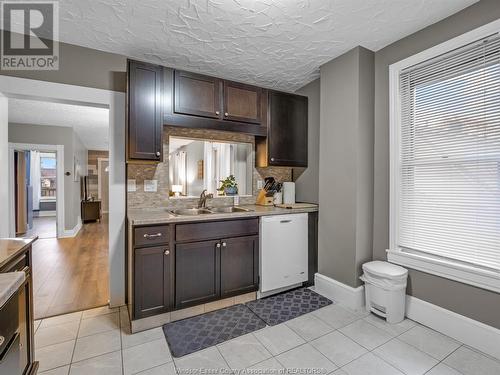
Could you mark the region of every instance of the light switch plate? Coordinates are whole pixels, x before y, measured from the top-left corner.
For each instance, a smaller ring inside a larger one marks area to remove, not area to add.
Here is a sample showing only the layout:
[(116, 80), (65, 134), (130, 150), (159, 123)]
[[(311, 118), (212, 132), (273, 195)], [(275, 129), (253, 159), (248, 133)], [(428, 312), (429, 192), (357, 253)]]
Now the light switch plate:
[(144, 180), (144, 191), (147, 192), (156, 192), (157, 190), (157, 180)]
[(127, 182), (127, 191), (130, 192), (135, 192), (136, 190), (136, 180), (134, 179), (128, 179)]

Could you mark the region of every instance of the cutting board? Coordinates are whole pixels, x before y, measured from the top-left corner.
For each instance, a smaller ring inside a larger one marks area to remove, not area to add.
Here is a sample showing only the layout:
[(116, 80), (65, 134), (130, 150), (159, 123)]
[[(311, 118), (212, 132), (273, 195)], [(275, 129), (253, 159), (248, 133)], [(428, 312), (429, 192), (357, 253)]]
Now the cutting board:
[(307, 203), (295, 203), (293, 204), (276, 204), (275, 206), (280, 208), (295, 209), (302, 209), (313, 208), (317, 208), (318, 206), (317, 204)]

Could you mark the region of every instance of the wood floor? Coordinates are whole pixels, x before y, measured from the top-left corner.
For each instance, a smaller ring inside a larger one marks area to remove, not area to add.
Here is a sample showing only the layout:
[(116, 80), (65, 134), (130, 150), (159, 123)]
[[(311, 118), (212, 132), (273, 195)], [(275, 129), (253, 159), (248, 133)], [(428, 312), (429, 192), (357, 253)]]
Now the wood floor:
[(75, 238), (54, 239), (38, 239), (33, 245), (34, 309), (35, 319), (43, 318), (105, 305), (109, 299), (108, 244), (108, 216), (104, 214), (101, 223), (86, 223)]
[(57, 235), (56, 216), (43, 216), (41, 217), (33, 217), (33, 228), (29, 230), (24, 236), (38, 236), (40, 239), (45, 238), (55, 238)]

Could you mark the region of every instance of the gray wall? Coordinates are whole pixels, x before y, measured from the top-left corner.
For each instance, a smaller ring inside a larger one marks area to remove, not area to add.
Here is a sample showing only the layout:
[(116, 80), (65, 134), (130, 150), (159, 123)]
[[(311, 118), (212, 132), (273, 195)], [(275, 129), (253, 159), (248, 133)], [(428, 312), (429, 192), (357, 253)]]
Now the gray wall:
[(360, 46), (321, 66), (321, 79), (319, 178), (319, 273), (354, 287), (360, 284), (359, 276), (361, 264), (372, 257), (373, 162), (373, 72), (374, 54)]
[(87, 151), (79, 139), (74, 132), (72, 128), (68, 127), (47, 126), (20, 124), (9, 124), (8, 134), (10, 143), (44, 144), (49, 145), (64, 145), (64, 172), (71, 172), (70, 176), (64, 176), (65, 214), (65, 230), (71, 230), (76, 226), (80, 215), (80, 182), (73, 182), (73, 158), (75, 154), (80, 160), (82, 171), (86, 172), (87, 168)]
[(305, 170), (298, 168), (294, 168), (294, 176), (300, 176), (295, 179), (296, 187), (296, 201), (301, 202), (319, 203), (318, 193), (319, 189), (319, 146), (320, 118), (320, 79), (317, 79), (296, 91), (297, 94), (307, 96), (308, 98), (308, 166)]
[(59, 43), (59, 70), (55, 71), (12, 71), (0, 69), (0, 75), (4, 75), (38, 80), (104, 89), (109, 90), (125, 92), (126, 86), (126, 57), (119, 55), (73, 45), (64, 43)]
[[(396, 42), (375, 53), (375, 119), (374, 186), (373, 255), (375, 259), (386, 259), (385, 251), (389, 245), (389, 78), (388, 73), (389, 65), (473, 29), (500, 18), (500, 2), (496, 0), (483, 0), (448, 18)], [(407, 292), (416, 297), (495, 327), (500, 328), (500, 295), (498, 294), (449, 280), (412, 270), (410, 274), (410, 284)]]

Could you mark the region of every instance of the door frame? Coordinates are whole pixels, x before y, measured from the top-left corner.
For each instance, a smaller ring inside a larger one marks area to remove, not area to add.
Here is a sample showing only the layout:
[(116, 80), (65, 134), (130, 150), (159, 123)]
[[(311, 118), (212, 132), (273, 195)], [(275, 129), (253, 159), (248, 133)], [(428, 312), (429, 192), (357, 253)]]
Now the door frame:
[(15, 195), (13, 186), (15, 182), (14, 169), (14, 151), (31, 151), (54, 152), (56, 153), (56, 230), (57, 238), (65, 237), (65, 215), (64, 192), (64, 145), (27, 144), (21, 143), (13, 143), (9, 142), (9, 210), (10, 214), (9, 229), (9, 237), (16, 237), (15, 228)]
[[(125, 304), (125, 263), (126, 247), (125, 243), (126, 225), (126, 165), (125, 160), (126, 124), (126, 94), (122, 92), (44, 81), (0, 75), (0, 97), (13, 97), (80, 105), (84, 105), (109, 109), (109, 179), (110, 183), (109, 190), (109, 255), (109, 277), (110, 303), (111, 307), (121, 306)], [(0, 139), (0, 150), (7, 149), (8, 139)], [(0, 199), (6, 199), (10, 196), (8, 192), (6, 197), (0, 197)], [(0, 157), (0, 162), (4, 162)]]
[[(109, 158), (99, 158), (97, 159), (98, 163), (98, 167), (97, 171), (98, 179), (98, 199), (100, 199), (101, 201), (101, 205), (102, 207), (102, 186), (100, 177), (100, 173), (102, 168), (101, 165), (103, 161), (107, 161), (108, 163), (108, 169), (109, 167)], [(109, 211), (109, 187), (108, 190), (108, 211), (101, 211), (104, 213), (108, 213)]]

